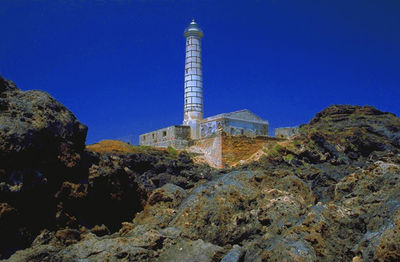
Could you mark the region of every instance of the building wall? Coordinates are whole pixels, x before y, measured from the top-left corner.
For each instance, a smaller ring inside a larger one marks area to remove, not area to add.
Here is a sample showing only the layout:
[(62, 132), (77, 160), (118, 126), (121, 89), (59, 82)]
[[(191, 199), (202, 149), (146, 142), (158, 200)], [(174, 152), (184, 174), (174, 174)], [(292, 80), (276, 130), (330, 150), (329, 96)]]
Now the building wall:
[(178, 149), (183, 149), (189, 146), (190, 142), (190, 126), (171, 126), (166, 128), (161, 129), (151, 132), (140, 135), (139, 140), (139, 144), (141, 145), (159, 147), (166, 147), (171, 146)]
[(217, 119), (210, 121), (201, 123), (200, 126), (200, 137), (203, 138), (209, 137), (214, 135), (217, 134), (221, 134), (221, 132), (223, 129), (225, 125), (225, 119)]
[(285, 127), (283, 128), (279, 128), (275, 129), (275, 136), (278, 137), (283, 137), (287, 138), (295, 135), (299, 133), (299, 128), (297, 127)]
[(209, 137), (215, 134), (221, 134), (221, 131), (223, 131), (227, 134), (237, 136), (243, 135), (252, 137), (259, 136), (268, 136), (268, 124), (264, 123), (259, 123), (242, 120), (226, 118), (221, 118), (219, 119), (215, 119), (210, 121), (204, 122), (200, 124), (200, 128), (201, 138)]
[(224, 128), (225, 133), (232, 135), (243, 135), (251, 137), (260, 136), (268, 136), (268, 125), (266, 124), (262, 124), (258, 123), (235, 120), (228, 119)]
[(253, 113), (250, 111), (246, 109), (242, 110), (241, 110), (228, 113), (224, 113), (225, 117), (230, 118), (246, 120), (254, 122), (266, 122), (266, 121), (257, 116)]

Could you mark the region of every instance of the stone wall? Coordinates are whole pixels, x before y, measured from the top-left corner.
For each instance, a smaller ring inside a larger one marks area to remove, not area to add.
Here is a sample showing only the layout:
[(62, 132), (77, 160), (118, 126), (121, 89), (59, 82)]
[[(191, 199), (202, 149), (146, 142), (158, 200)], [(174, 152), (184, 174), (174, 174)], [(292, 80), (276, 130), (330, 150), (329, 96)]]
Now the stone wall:
[(234, 166), (245, 163), (252, 160), (257, 160), (257, 157), (265, 153), (263, 149), (268, 144), (274, 144), (278, 141), (283, 141), (285, 140), (264, 136), (253, 137), (243, 136), (232, 136), (223, 132), (219, 134), (193, 141), (193, 145), (186, 150), (189, 152), (199, 154), (194, 158), (198, 162), (204, 162), (215, 168), (222, 168)]
[(210, 137), (197, 140), (193, 141), (193, 145), (186, 151), (198, 154), (200, 155), (196, 158), (202, 162), (206, 162), (211, 166), (217, 168), (222, 168), (224, 167), (222, 159), (222, 135), (215, 135)]
[(190, 126), (175, 125), (177, 126), (172, 126), (147, 133), (140, 135), (139, 140), (139, 144), (142, 145), (147, 146), (162, 147), (167, 148), (165, 147), (171, 146), (177, 149), (182, 149), (187, 148), (190, 144)]

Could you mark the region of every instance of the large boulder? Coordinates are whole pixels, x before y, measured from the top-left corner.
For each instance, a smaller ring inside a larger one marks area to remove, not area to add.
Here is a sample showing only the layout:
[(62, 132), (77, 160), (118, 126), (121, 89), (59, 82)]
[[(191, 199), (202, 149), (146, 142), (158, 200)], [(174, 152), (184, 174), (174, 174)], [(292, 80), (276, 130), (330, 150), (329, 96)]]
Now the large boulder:
[(21, 91), (10, 81), (4, 79), (0, 77), (0, 158), (1, 168), (12, 168), (20, 166), (30, 166), (61, 165), (69, 167), (78, 165), (80, 158), (80, 153), (84, 150), (87, 131), (87, 127), (79, 122), (73, 114), (68, 109), (45, 92), (39, 91)]
[(81, 161), (84, 151), (87, 127), (79, 122), (71, 112), (45, 92), (37, 91), (20, 91), (14, 83), (0, 77), (0, 211), (0, 242), (8, 244), (0, 245), (0, 256), (12, 253), (15, 249), (29, 245), (41, 228), (53, 226), (55, 203), (53, 197), (58, 187), (66, 177), (79, 173)]

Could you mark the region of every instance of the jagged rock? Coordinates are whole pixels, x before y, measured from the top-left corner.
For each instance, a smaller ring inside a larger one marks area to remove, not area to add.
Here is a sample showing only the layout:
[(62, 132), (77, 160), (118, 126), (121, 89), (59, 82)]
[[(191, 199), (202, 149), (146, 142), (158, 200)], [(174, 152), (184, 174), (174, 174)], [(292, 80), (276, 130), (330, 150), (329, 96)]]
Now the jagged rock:
[[(396, 215), (394, 223), (389, 225), (381, 234), (377, 243), (376, 249), (373, 257), (374, 261), (400, 261), (400, 213), (398, 210)], [(364, 254), (367, 256), (364, 256), (365, 260), (369, 259), (368, 254)]]
[(234, 245), (232, 249), (222, 258), (221, 262), (240, 262), (243, 257), (244, 253), (241, 247), (237, 245)]
[[(0, 84), (0, 121), (5, 116), (7, 123), (19, 124), (21, 114), (12, 110), (24, 112), (31, 110), (21, 103), (32, 96), (45, 103), (46, 107), (38, 111), (41, 124), (51, 112), (62, 119), (49, 122), (56, 123), (55, 133), (48, 132), (49, 141), (60, 141), (59, 148), (50, 143), (47, 154), (33, 156), (43, 159), (34, 165), (23, 157), (36, 140), (25, 147), (21, 138), (1, 152), (22, 163), (12, 162), (0, 167), (0, 239), (2, 243), (9, 242), (9, 246), (2, 246), (1, 252), (7, 256), (14, 252), (16, 247), (32, 246), (16, 252), (8, 261), (259, 261), (396, 261), (400, 259), (400, 153), (400, 120), (392, 114), (382, 112), (371, 107), (347, 106), (332, 106), (322, 111), (308, 124), (301, 127), (298, 135), (288, 140), (276, 140), (269, 153), (255, 162), (227, 170), (216, 171), (208, 167), (195, 165), (186, 153), (172, 154), (165, 150), (134, 147), (121, 143), (107, 142), (108, 150), (100, 143), (88, 151), (82, 150), (82, 145), (70, 138), (69, 128), (63, 129), (59, 124), (69, 119), (70, 113), (59, 107), (59, 116), (49, 97), (41, 93), (19, 91), (11, 82), (1, 79)], [(21, 127), (16, 127), (13, 132), (17, 135)], [(27, 128), (33, 128), (33, 121)]]
[(155, 190), (150, 197), (148, 202), (151, 206), (159, 202), (170, 202), (175, 204), (175, 205), (180, 203), (186, 195), (186, 193), (183, 189), (178, 186), (171, 184), (167, 184), (160, 188)]
[(250, 248), (250, 250), (244, 259), (244, 261), (248, 262), (252, 261), (256, 262), (261, 261), (294, 261), (305, 262), (318, 261), (313, 249), (307, 242), (301, 239), (295, 235), (291, 235), (287, 236), (284, 236), (278, 239), (268, 240), (268, 248), (263, 249), (262, 251), (256, 247), (255, 249)]
[(18, 248), (27, 247), (44, 228), (54, 231), (67, 227), (76, 230), (84, 226), (90, 228), (103, 224), (111, 231), (92, 229), (98, 234), (106, 234), (120, 230), (121, 222), (132, 220), (136, 212), (142, 209), (152, 191), (169, 182), (181, 185), (186, 188), (193, 187), (195, 183), (204, 177), (197, 174), (198, 166), (194, 165), (188, 155), (183, 153), (172, 155), (168, 151), (154, 150), (139, 151), (130, 145), (124, 144), (126, 150), (111, 152), (106, 151), (98, 153), (85, 150), (86, 127), (78, 121), (72, 113), (48, 94), (40, 91), (21, 91), (11, 82), (0, 77), (0, 204), (3, 208), (0, 215), (0, 226), (3, 221), (8, 225), (0, 228), (0, 242), (8, 244), (0, 245), (0, 256), (7, 257)]
[(371, 106), (364, 106), (342, 105), (333, 105), (326, 108), (320, 112), (316, 114), (316, 115), (310, 122), (310, 124), (314, 124), (320, 121), (324, 118), (331, 117), (335, 122), (339, 122), (345, 120), (347, 120), (349, 115), (353, 114), (360, 115), (368, 115), (377, 116), (385, 114), (389, 114), (391, 113), (382, 112), (375, 108)]
[[(248, 172), (233, 172), (198, 187), (182, 202), (175, 217), (169, 224), (182, 229), (182, 234), (191, 238), (198, 237), (218, 245), (239, 244), (250, 235), (258, 235), (265, 231), (278, 231), (293, 225), (301, 214), (305, 213), (305, 208), (314, 201), (311, 190), (306, 184), (301, 182), (296, 178), (286, 178), (286, 186), (278, 185), (278, 180), (261, 173)], [(300, 187), (302, 190), (285, 191), (284, 188)]]
[[(12, 250), (17, 246), (23, 247), (29, 245), (39, 231), (45, 227), (50, 227), (54, 226), (50, 214), (54, 208), (52, 196), (56, 190), (57, 185), (68, 176), (75, 177), (79, 172), (79, 167), (84, 151), (87, 127), (80, 123), (70, 111), (45, 92), (37, 91), (20, 91), (15, 84), (0, 77), (0, 172), (1, 176), (0, 197), (0, 203), (12, 206), (15, 210), (15, 217), (7, 223), (7, 230), (0, 235), (0, 242), (8, 244), (0, 245), (0, 255), (7, 250)], [(73, 169), (75, 172), (66, 172)]]
[(142, 224), (150, 225), (157, 228), (166, 228), (175, 215), (178, 207), (186, 195), (186, 191), (178, 186), (171, 184), (167, 184), (162, 187), (155, 190), (150, 196), (148, 200), (147, 205), (145, 205), (144, 210), (135, 217), (134, 223), (139, 225)]
[(5, 79), (0, 76), (0, 93), (2, 93), (6, 91), (12, 91), (17, 90), (17, 88), (14, 82)]
[(81, 239), (81, 235), (79, 231), (78, 230), (70, 229), (61, 229), (63, 230), (58, 230), (55, 235), (56, 239), (65, 245), (68, 245), (76, 243)]
[(16, 88), (15, 84), (0, 77), (0, 124), (0, 162), (4, 168), (20, 166), (22, 162), (24, 166), (38, 166), (60, 164), (67, 167), (76, 166), (80, 160), (80, 153), (84, 150), (87, 130), (87, 127), (80, 123), (70, 111), (45, 92), (39, 91), (22, 91)]
[(100, 237), (105, 235), (109, 235), (110, 234), (110, 230), (103, 224), (101, 226), (97, 225), (92, 228), (91, 231), (91, 232)]
[(185, 240), (178, 243), (170, 247), (159, 256), (155, 261), (162, 262), (167, 262), (171, 261), (182, 262), (190, 262), (194, 261), (199, 262), (207, 262), (218, 261), (221, 255), (223, 249), (220, 247), (204, 241), (200, 239), (195, 241)]
[[(301, 134), (308, 137), (318, 148), (311, 146), (309, 150), (318, 152), (317, 155), (328, 154), (328, 159), (332, 159), (334, 164), (340, 159), (339, 164), (344, 164), (348, 163), (348, 158), (355, 160), (360, 156), (368, 157), (372, 152), (390, 150), (397, 152), (400, 145), (400, 120), (393, 114), (380, 111), (373, 107), (368, 106), (334, 105), (325, 109), (316, 115), (307, 125), (303, 125), (300, 129)], [(324, 161), (320, 156), (319, 161), (315, 156), (310, 158), (306, 154), (304, 157), (309, 158), (312, 163)]]
[(120, 230), (119, 229), (119, 234), (122, 236), (124, 236), (129, 232), (135, 228), (133, 227), (135, 227), (133, 223), (126, 222), (122, 222), (122, 226)]
[(50, 231), (46, 229), (44, 229), (35, 239), (32, 243), (32, 246), (46, 245), (47, 244), (53, 239), (54, 239), (55, 233)]
[[(91, 233), (84, 234), (81, 241), (77, 242), (75, 236), (78, 236), (78, 232), (68, 231), (64, 230), (60, 233), (56, 233), (55, 238), (48, 241), (43, 245), (35, 245), (30, 249), (22, 250), (15, 253), (8, 261), (79, 261), (79, 260), (92, 261), (149, 261), (157, 255), (157, 250), (161, 248), (166, 237), (160, 234), (156, 231), (150, 231), (140, 234), (128, 237), (119, 237), (105, 236), (100, 238)], [(73, 240), (73, 242), (66, 243), (65, 240)], [(73, 236), (71, 239), (71, 232)], [(61, 235), (63, 238), (59, 239)]]

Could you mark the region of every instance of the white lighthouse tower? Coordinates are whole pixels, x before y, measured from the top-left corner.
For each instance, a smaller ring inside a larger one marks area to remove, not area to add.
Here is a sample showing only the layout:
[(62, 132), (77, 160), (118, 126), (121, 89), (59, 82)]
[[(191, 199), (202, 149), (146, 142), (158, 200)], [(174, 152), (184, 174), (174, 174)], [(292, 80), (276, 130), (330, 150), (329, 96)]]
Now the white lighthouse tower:
[(185, 75), (184, 90), (184, 118), (183, 125), (187, 125), (191, 127), (191, 138), (196, 139), (200, 138), (200, 122), (203, 118), (203, 82), (201, 56), (201, 39), (203, 35), (202, 31), (193, 19), (190, 25), (185, 29), (184, 35), (186, 39)]
[[(195, 21), (193, 20), (185, 30), (184, 35), (186, 39), (185, 71), (184, 86), (184, 119), (182, 125), (175, 125), (153, 131), (140, 135), (139, 140), (141, 145), (151, 146), (165, 148), (171, 146), (177, 149), (186, 149), (191, 148), (196, 152), (201, 151), (205, 152), (204, 156), (206, 160), (211, 166), (220, 167), (224, 167), (223, 152), (221, 142), (223, 136), (253, 137), (257, 137), (261, 136), (268, 137), (268, 127), (269, 123), (247, 109), (226, 113), (220, 114), (203, 119), (203, 80), (201, 54), (201, 40), (204, 34)], [(192, 140), (197, 140), (195, 144)]]

